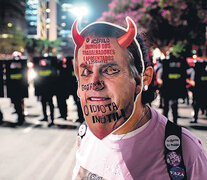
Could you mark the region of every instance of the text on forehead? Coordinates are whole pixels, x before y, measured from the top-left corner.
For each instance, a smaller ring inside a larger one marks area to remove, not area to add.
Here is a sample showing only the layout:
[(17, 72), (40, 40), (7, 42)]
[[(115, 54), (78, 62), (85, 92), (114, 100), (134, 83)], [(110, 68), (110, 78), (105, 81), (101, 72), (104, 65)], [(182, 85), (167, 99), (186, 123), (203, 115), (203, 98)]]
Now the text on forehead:
[(104, 48), (102, 49), (111, 48), (110, 43), (106, 43), (102, 44), (87, 44), (85, 45), (85, 49), (97, 49)]
[(114, 55), (115, 54), (115, 50), (113, 49), (109, 49), (111, 50), (84, 50), (82, 51), (83, 55)]
[[(91, 40), (92, 45), (93, 44), (104, 43), (109, 43), (110, 41), (110, 39), (108, 38), (95, 38)], [(88, 42), (89, 42), (89, 41), (88, 40)]]

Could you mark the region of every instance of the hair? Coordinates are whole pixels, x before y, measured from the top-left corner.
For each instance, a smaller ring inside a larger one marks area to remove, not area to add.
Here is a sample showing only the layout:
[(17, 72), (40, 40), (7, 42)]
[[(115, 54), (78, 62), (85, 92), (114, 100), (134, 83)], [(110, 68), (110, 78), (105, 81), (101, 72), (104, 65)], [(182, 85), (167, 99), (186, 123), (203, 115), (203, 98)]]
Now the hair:
[[(149, 61), (147, 49), (144, 41), (141, 35), (137, 33), (136, 38), (132, 42), (127, 48), (128, 60), (128, 65), (129, 71), (132, 77), (134, 77), (137, 85), (140, 84), (141, 80), (140, 81), (139, 75), (141, 75), (142, 76), (144, 71), (146, 67), (151, 65), (151, 62)], [(118, 38), (125, 34), (127, 32), (124, 29), (109, 23), (97, 22), (88, 26), (82, 31), (80, 35), (84, 38), (88, 36), (100, 37), (117, 38)], [(143, 91), (142, 94), (142, 104), (150, 103), (154, 100), (155, 96), (154, 90), (153, 89), (151, 84), (148, 89), (148, 91)], [(75, 72), (78, 79), (78, 68), (75, 64)], [(78, 50), (76, 47), (75, 52), (75, 59), (77, 58)]]

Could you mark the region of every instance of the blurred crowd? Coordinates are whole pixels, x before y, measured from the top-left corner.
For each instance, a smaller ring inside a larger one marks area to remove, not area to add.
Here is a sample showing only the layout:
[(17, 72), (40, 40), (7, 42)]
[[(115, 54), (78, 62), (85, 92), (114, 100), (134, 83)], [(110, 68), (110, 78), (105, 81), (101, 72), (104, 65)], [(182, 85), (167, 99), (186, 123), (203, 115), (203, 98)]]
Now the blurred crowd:
[[(40, 119), (40, 121), (48, 121), (48, 127), (54, 126), (54, 106), (53, 97), (56, 96), (58, 108), (60, 113), (60, 118), (63, 118), (64, 120), (68, 120), (68, 113), (67, 100), (71, 94), (72, 95), (76, 103), (78, 111), (78, 117), (77, 121), (81, 122), (83, 121), (83, 117), (79, 98), (77, 96), (77, 86), (75, 74), (73, 68), (73, 57), (61, 57), (57, 58), (56, 56), (38, 57), (34, 57), (32, 61), (28, 61), (28, 60), (20, 56), (15, 56), (11, 59), (5, 59), (0, 61), (0, 97), (10, 98), (13, 105), (18, 116), (17, 121), (17, 125), (21, 125), (25, 122), (24, 103), (24, 98), (28, 98), (29, 84), (32, 83), (35, 89), (35, 95), (40, 102), (41, 102), (42, 108), (43, 119)], [(0, 108), (0, 124), (4, 123), (3, 122), (3, 117), (4, 113)], [(50, 112), (47, 112), (48, 108), (46, 107), (49, 106)]]

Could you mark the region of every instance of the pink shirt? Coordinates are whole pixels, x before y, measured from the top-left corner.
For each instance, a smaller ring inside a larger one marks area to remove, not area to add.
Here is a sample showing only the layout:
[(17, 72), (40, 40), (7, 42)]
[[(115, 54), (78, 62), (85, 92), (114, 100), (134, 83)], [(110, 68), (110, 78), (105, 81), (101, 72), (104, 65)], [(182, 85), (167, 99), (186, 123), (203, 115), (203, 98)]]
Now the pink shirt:
[[(121, 179), (129, 180), (133, 179), (156, 180), (166, 180), (170, 179), (164, 157), (164, 148), (165, 126), (167, 122), (167, 119), (156, 111), (151, 108), (152, 117), (148, 124), (139, 129), (127, 134), (124, 137), (119, 135), (110, 135), (102, 140), (97, 139), (88, 128), (86, 134), (82, 139), (80, 147), (77, 152), (76, 157), (76, 165), (73, 174), (73, 179), (81, 179), (82, 177), (95, 176), (94, 174), (108, 180), (123, 180)], [(207, 154), (202, 147), (199, 140), (195, 137), (186, 129), (182, 128), (183, 156), (187, 174), (187, 179), (192, 180), (202, 180), (207, 179)]]

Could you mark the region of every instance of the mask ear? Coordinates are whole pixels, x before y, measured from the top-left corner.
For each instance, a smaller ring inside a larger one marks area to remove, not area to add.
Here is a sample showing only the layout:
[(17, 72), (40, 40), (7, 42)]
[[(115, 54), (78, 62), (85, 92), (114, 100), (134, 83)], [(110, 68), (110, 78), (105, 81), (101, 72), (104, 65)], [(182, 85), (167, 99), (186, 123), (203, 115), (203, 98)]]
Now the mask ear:
[[(146, 87), (146, 85), (149, 86), (152, 80), (153, 76), (153, 70), (152, 66), (148, 66), (145, 70), (143, 76), (143, 87)], [(144, 88), (143, 90), (145, 90)]]

